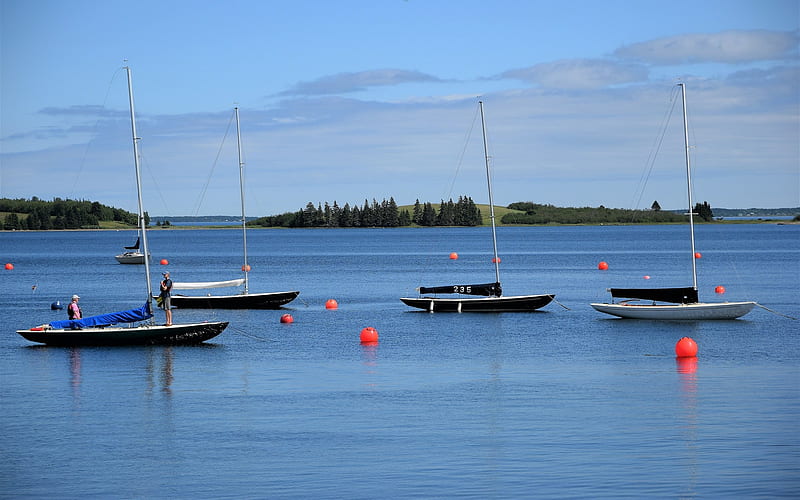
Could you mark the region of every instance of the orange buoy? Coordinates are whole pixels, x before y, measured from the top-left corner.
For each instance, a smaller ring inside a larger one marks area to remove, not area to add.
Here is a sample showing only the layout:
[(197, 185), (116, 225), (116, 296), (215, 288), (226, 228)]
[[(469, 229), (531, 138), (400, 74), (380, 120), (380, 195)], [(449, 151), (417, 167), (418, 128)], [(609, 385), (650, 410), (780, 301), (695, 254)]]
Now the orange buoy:
[(280, 323), (289, 324), (289, 323), (293, 323), (293, 318), (290, 314), (286, 313), (288, 314), (283, 314), (280, 318)]
[(498, 257), (494, 258), (492, 258), (492, 263), (501, 263), (501, 259)]
[(606, 270), (610, 267), (608, 265), (605, 261), (601, 261), (598, 265), (597, 268), (600, 270)]
[(645, 275), (644, 277), (643, 275), (643, 279), (648, 280), (651, 278), (649, 275)]
[(688, 337), (683, 337), (676, 343), (675, 350), (677, 357), (693, 357), (697, 355), (698, 350), (698, 346), (692, 338)]
[(161, 259), (160, 264), (163, 265), (168, 265), (169, 263), (167, 259)]
[(245, 272), (250, 272), (251, 270), (251, 266), (249, 265), (243, 265), (241, 268), (242, 271)]
[(6, 263), (5, 265), (5, 269), (8, 270), (13, 270), (14, 268), (13, 264), (9, 263)]
[(720, 285), (715, 287), (715, 293), (720, 294), (724, 294), (726, 290), (724, 286), (723, 286)]
[(336, 300), (334, 299), (328, 299), (325, 304), (325, 308), (331, 310), (338, 309), (338, 304)]
[(695, 252), (694, 256), (697, 260), (698, 259), (702, 258), (702, 254), (699, 252)]
[(450, 259), (453, 260), (457, 260), (458, 258), (458, 254), (455, 252), (451, 252), (449, 256)]
[(372, 327), (366, 327), (361, 330), (360, 335), (360, 343), (378, 343), (378, 333), (376, 329)]

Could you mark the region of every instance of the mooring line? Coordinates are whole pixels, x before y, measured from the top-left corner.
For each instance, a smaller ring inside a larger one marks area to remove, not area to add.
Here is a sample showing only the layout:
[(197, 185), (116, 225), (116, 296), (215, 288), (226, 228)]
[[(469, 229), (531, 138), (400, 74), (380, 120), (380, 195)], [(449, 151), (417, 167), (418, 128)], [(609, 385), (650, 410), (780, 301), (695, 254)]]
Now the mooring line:
[(267, 338), (256, 336), (248, 333), (244, 330), (239, 328), (233, 327), (229, 325), (228, 329), (233, 331), (238, 334), (251, 339), (256, 340), (263, 342), (274, 342), (274, 340)]
[(567, 310), (571, 310), (570, 308), (561, 303), (553, 297), (553, 301), (562, 307)]
[(780, 316), (793, 320), (797, 320), (798, 318), (780, 313), (776, 311), (770, 309), (758, 303), (756, 303), (756, 305), (767, 311), (777, 315)]

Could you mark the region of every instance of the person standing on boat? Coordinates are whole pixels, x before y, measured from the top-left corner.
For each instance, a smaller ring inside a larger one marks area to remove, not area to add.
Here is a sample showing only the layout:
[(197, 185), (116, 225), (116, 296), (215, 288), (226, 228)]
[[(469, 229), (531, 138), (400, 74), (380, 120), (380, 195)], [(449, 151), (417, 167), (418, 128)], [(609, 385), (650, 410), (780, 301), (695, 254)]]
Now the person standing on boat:
[(75, 320), (82, 319), (82, 312), (78, 303), (80, 297), (77, 295), (73, 295), (71, 302), (68, 307), (68, 319)]
[(173, 283), (170, 277), (169, 271), (162, 273), (163, 279), (160, 284), (160, 306), (164, 309), (166, 318), (166, 326), (172, 326), (171, 297), (171, 292), (173, 285)]

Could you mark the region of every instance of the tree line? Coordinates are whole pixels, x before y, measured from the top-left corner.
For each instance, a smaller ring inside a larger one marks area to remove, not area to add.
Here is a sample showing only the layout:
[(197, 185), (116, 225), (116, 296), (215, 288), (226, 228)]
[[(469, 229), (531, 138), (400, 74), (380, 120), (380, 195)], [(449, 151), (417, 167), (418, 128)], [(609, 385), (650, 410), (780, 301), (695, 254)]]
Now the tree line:
[[(414, 225), (421, 226), (478, 226), (484, 224), (481, 211), (469, 196), (460, 196), (456, 202), (442, 200), (438, 207), (429, 202), (422, 203), (417, 199), (413, 207), (400, 209), (393, 198), (369, 202), (366, 198), (362, 206), (346, 204), (341, 208), (335, 200), (332, 204), (309, 202), (304, 209), (273, 216), (262, 217), (248, 223), (253, 226), (302, 228), (307, 227), (401, 227)], [(134, 227), (137, 225), (137, 215), (127, 211), (84, 200), (56, 199), (47, 202), (34, 196), (31, 200), (0, 198), (0, 229), (15, 230), (87, 229), (100, 227), (100, 221), (111, 221)], [(585, 224), (682, 223), (686, 220), (682, 213), (662, 210), (656, 200), (649, 210), (612, 209), (604, 207), (558, 207), (530, 202), (516, 202), (508, 206), (513, 212), (505, 214), (500, 220), (502, 224)], [(713, 221), (713, 212), (708, 202), (695, 204), (694, 211), (700, 220)], [(149, 226), (149, 215), (145, 212), (145, 221)], [(169, 226), (169, 222), (161, 222), (160, 225)]]
[[(650, 210), (614, 209), (603, 207), (558, 207), (530, 202), (519, 202), (510, 204), (507, 208), (520, 211), (525, 213), (507, 213), (501, 219), (502, 224), (547, 224), (551, 223), (568, 224), (596, 224), (667, 223), (682, 223), (686, 221), (686, 217), (681, 213), (661, 210), (656, 200)], [(694, 211), (703, 221), (713, 221), (713, 212), (708, 202), (696, 203)]]
[(107, 206), (97, 202), (56, 198), (51, 201), (41, 200), (36, 197), (29, 199), (16, 199), (0, 198), (0, 228), (7, 230), (35, 230), (100, 228), (100, 221), (114, 221), (135, 227), (139, 222), (137, 215), (127, 211)]
[(366, 199), (361, 207), (347, 203), (341, 208), (335, 200), (332, 205), (328, 202), (315, 204), (310, 201), (303, 210), (272, 216), (262, 217), (248, 223), (253, 226), (274, 227), (327, 227), (331, 228), (364, 227), (402, 227), (414, 224), (422, 226), (474, 226), (483, 224), (480, 211), (470, 197), (461, 196), (456, 203), (451, 199), (446, 202), (442, 200), (437, 210), (431, 202), (422, 203), (417, 199), (411, 211), (407, 209), (400, 209), (393, 198), (379, 202), (374, 198), (371, 203)]

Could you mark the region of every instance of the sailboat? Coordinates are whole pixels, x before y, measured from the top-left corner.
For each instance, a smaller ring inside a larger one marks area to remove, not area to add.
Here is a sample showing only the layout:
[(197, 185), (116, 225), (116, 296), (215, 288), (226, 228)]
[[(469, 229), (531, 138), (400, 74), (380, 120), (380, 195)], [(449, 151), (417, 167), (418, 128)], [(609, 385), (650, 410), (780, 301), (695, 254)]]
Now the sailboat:
[[(550, 303), (555, 298), (554, 294), (521, 295), (517, 296), (503, 296), (500, 279), (498, 250), (491, 178), (490, 159), (488, 148), (483, 102), (479, 100), (479, 105), (483, 135), (483, 143), (489, 201), (490, 217), (494, 256), (493, 261), (495, 268), (495, 282), (491, 283), (459, 285), (460, 284), (418, 288), (420, 297), (407, 297), (399, 299), (406, 305), (431, 312), (517, 312), (534, 311)], [(456, 294), (458, 297), (439, 297), (438, 294)]]
[(242, 270), (245, 278), (224, 281), (208, 282), (173, 282), (173, 290), (190, 290), (227, 287), (234, 287), (244, 285), (243, 292), (232, 295), (194, 295), (172, 294), (171, 299), (172, 305), (178, 308), (202, 308), (247, 309), (277, 309), (293, 300), (299, 295), (300, 291), (290, 291), (255, 293), (249, 293), (249, 281), (248, 274), (250, 270), (247, 255), (247, 234), (245, 210), (244, 167), (238, 106), (234, 110), (236, 125), (239, 168), (242, 232), (243, 242), (243, 261)]
[(131, 246), (124, 246), (124, 252), (115, 256), (116, 260), (121, 264), (144, 264), (145, 257), (143, 252), (139, 251), (140, 245), (141, 237), (137, 237), (135, 244)]
[[(665, 288), (609, 288), (612, 298), (612, 303), (592, 303), (591, 306), (598, 311), (622, 318), (660, 320), (727, 320), (739, 318), (752, 310), (757, 303), (752, 301), (738, 302), (707, 303), (699, 302), (697, 283), (697, 269), (695, 248), (691, 170), (685, 83), (679, 83), (682, 99), (686, 173), (688, 196), (688, 209), (693, 285), (689, 287)], [(614, 298), (629, 299), (614, 303)], [(635, 303), (636, 299), (650, 302), (648, 303)]]
[[(158, 325), (153, 321), (152, 300), (149, 259), (144, 259), (146, 286), (146, 302), (140, 307), (133, 309), (74, 320), (55, 321), (25, 330), (17, 330), (18, 334), (30, 341), (49, 345), (64, 346), (105, 345), (178, 345), (199, 343), (217, 336), (228, 326), (228, 322), (207, 322), (184, 324)], [(131, 73), (130, 67), (125, 67), (127, 77), (134, 159), (138, 199), (138, 216), (142, 247), (145, 255), (149, 255), (142, 196), (138, 143), (135, 120)], [(130, 326), (118, 326), (125, 323)]]

